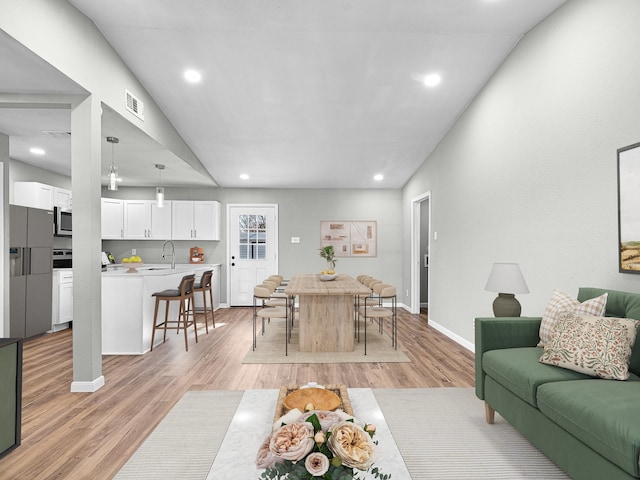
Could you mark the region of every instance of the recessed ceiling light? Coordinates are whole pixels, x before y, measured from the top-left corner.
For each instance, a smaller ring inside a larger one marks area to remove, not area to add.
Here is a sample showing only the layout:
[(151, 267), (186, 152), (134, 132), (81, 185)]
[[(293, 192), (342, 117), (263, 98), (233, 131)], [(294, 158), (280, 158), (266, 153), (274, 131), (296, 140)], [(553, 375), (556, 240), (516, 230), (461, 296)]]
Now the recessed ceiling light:
[(43, 155), (46, 153), (44, 149), (36, 147), (34, 147), (30, 149), (30, 152), (36, 155)]
[(384, 176), (381, 174), (377, 174), (374, 176), (374, 180), (379, 181), (383, 180)]
[(434, 74), (429, 74), (424, 77), (423, 83), (428, 87), (433, 87), (437, 85), (441, 82), (441, 77), (439, 74), (433, 73)]
[(191, 83), (199, 83), (202, 78), (201, 73), (195, 70), (189, 69), (190, 70), (186, 70), (184, 74), (184, 78)]
[(240, 178), (243, 180), (247, 180), (249, 179), (249, 175), (245, 173), (244, 173), (240, 175)]

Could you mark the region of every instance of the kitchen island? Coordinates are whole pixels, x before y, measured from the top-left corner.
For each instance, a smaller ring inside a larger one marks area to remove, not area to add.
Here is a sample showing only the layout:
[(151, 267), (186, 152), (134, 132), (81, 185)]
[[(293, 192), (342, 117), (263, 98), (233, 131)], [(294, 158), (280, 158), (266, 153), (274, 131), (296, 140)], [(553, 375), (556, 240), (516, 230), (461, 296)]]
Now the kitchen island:
[[(137, 266), (137, 272), (127, 273), (129, 267), (125, 265), (116, 267), (110, 266), (108, 270), (102, 273), (102, 351), (103, 355), (119, 355), (142, 354), (150, 351), (155, 303), (155, 298), (151, 294), (164, 290), (177, 288), (183, 276), (195, 273), (197, 283), (205, 270), (213, 270), (213, 287), (219, 289), (220, 264), (197, 265), (178, 265), (172, 270), (168, 264)], [(171, 302), (169, 316), (178, 316), (178, 302)], [(195, 301), (196, 308), (202, 305), (202, 298), (196, 294)], [(214, 310), (219, 304), (219, 293), (214, 300)], [(162, 336), (157, 336), (154, 347), (162, 342)], [(162, 311), (164, 319), (164, 307)]]
[(293, 276), (284, 291), (288, 295), (299, 296), (299, 352), (351, 352), (354, 348), (354, 295), (366, 295), (371, 294), (369, 288), (361, 284), (347, 274), (340, 274), (332, 281), (321, 281), (318, 274), (299, 274)]

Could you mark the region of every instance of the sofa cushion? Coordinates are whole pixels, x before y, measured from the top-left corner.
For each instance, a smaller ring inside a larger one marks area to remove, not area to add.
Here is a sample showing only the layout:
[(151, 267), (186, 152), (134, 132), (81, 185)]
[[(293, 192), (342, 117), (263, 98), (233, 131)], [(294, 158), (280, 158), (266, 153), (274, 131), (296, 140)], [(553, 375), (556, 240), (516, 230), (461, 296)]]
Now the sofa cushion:
[(554, 328), (557, 322), (558, 315), (564, 311), (570, 311), (579, 314), (602, 316), (605, 314), (608, 294), (606, 292), (595, 298), (587, 300), (582, 303), (563, 292), (555, 289), (545, 309), (540, 327), (540, 340), (538, 344), (539, 347), (544, 347), (551, 337)]
[(537, 398), (538, 407), (543, 414), (604, 457), (608, 459), (633, 476), (640, 476), (639, 462), (640, 448), (640, 416), (638, 410), (640, 395), (640, 378), (632, 374), (626, 382), (612, 380), (596, 379), (549, 383), (539, 386)]
[(485, 373), (501, 385), (534, 407), (537, 407), (537, 390), (540, 385), (550, 382), (587, 379), (591, 377), (580, 373), (543, 364), (538, 361), (544, 350), (540, 347), (523, 347), (521, 348), (498, 349), (485, 352), (482, 358), (482, 363)]
[[(581, 287), (578, 293), (578, 301), (582, 302), (599, 296), (604, 293), (608, 293), (606, 309), (605, 315), (611, 317), (628, 318), (640, 320), (640, 294), (620, 291), (589, 287)], [(635, 343), (630, 361), (629, 370), (635, 374), (640, 375), (640, 340), (637, 339)], [(640, 335), (640, 329), (638, 329), (638, 335)]]
[(607, 379), (626, 380), (629, 376), (629, 360), (633, 346), (635, 342), (638, 320), (581, 315), (570, 312), (563, 312), (559, 316), (553, 332), (545, 347), (540, 362), (565, 368), (582, 373)]

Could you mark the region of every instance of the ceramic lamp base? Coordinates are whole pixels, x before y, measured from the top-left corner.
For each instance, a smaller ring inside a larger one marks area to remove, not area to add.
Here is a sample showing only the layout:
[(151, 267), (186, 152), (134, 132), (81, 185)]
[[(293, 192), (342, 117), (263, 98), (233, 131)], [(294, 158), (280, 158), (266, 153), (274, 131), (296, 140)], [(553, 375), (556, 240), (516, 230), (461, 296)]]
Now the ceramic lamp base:
[(503, 293), (499, 293), (493, 303), (493, 310), (495, 317), (519, 317), (521, 313), (521, 306), (514, 294)]

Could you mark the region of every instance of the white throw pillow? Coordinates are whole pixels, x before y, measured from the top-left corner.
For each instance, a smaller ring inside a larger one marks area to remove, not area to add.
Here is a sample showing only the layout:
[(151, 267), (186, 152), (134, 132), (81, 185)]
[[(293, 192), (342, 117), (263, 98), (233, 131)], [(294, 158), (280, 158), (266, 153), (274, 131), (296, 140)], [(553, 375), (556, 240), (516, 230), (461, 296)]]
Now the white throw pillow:
[(572, 298), (562, 291), (555, 289), (551, 298), (545, 309), (542, 319), (539, 332), (540, 340), (537, 347), (544, 347), (549, 340), (557, 322), (558, 316), (561, 312), (568, 311), (577, 314), (581, 314), (595, 316), (604, 316), (606, 308), (607, 297), (607, 293), (595, 298), (587, 300), (582, 303)]

